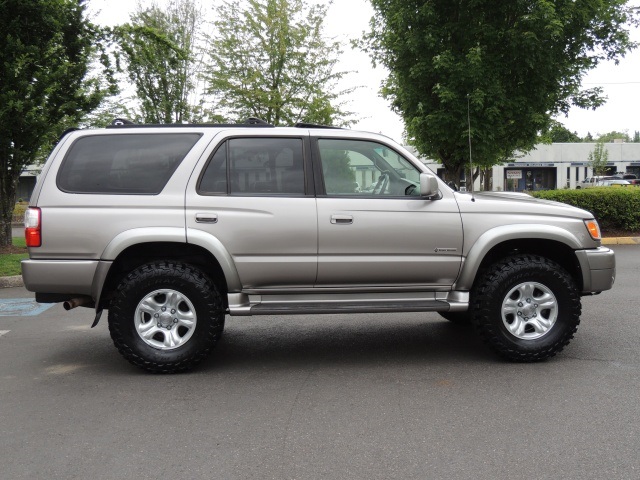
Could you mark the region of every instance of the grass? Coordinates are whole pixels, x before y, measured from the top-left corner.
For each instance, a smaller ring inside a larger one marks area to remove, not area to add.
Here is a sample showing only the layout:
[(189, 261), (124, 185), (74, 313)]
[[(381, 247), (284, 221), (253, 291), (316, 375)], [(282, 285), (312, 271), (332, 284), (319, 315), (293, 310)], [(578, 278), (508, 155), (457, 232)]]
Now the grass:
[[(0, 277), (5, 276), (13, 276), (21, 274), (21, 268), (20, 264), (21, 260), (28, 258), (28, 254), (26, 253), (16, 253), (0, 254)], [(25, 243), (25, 239), (21, 237), (14, 237), (12, 241), (14, 247), (21, 249), (26, 249)]]

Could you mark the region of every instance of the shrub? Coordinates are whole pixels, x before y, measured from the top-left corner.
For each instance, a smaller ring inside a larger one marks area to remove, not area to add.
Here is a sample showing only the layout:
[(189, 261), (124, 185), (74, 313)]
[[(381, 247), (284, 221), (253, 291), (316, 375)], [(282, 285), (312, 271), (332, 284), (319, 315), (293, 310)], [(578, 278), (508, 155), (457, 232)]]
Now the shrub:
[(640, 230), (640, 187), (601, 187), (595, 188), (572, 190), (554, 190), (530, 192), (534, 197), (566, 203), (592, 212), (599, 223), (603, 231), (616, 230), (636, 231)]

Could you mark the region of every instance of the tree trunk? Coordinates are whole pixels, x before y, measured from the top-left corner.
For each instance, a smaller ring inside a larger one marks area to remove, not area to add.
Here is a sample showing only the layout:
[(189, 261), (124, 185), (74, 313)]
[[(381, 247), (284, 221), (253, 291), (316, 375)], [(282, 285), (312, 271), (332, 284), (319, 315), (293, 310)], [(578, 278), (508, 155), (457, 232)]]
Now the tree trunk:
[[(479, 167), (475, 167), (472, 175), (465, 175), (465, 184), (468, 192), (469, 191), (473, 191), (473, 185), (475, 185), (475, 181), (478, 177), (480, 174), (480, 169)], [(465, 172), (468, 171), (465, 168)]]
[(484, 169), (483, 170), (482, 182), (483, 184), (482, 190), (485, 191), (491, 191), (492, 189), (492, 179), (493, 171), (492, 167), (488, 167)]
[(463, 166), (459, 164), (455, 165), (449, 165), (443, 162), (443, 165), (445, 169), (445, 177), (444, 179), (447, 184), (452, 185), (459, 189), (460, 183), (460, 179), (461, 173), (463, 169)]
[(0, 246), (10, 246), (12, 243), (12, 232), (11, 223), (16, 199), (17, 185), (20, 171), (15, 172), (9, 171), (0, 172)]

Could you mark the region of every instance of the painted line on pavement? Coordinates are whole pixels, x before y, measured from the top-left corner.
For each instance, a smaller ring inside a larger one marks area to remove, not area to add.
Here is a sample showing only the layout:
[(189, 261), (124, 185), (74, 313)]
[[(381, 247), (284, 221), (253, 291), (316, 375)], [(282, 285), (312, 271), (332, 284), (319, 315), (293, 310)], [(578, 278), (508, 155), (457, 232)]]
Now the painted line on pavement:
[(0, 337), (1, 337), (6, 334), (10, 332), (10, 330), (0, 330)]
[(53, 306), (55, 304), (39, 304), (32, 299), (24, 298), (18, 299), (0, 299), (0, 317), (5, 316), (37, 316)]

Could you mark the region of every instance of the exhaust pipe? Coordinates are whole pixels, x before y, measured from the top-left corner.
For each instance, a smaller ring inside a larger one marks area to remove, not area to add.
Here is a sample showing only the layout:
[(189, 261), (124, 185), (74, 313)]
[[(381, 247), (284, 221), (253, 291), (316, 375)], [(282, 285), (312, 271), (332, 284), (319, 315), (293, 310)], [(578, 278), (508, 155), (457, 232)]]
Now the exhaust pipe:
[(64, 309), (68, 311), (79, 306), (87, 305), (88, 304), (92, 302), (92, 298), (87, 296), (83, 297), (79, 297), (63, 302), (63, 305)]

